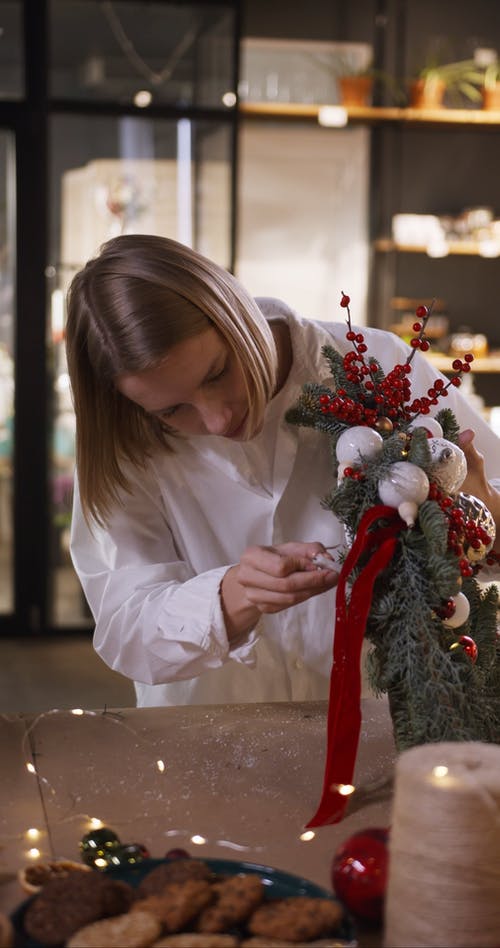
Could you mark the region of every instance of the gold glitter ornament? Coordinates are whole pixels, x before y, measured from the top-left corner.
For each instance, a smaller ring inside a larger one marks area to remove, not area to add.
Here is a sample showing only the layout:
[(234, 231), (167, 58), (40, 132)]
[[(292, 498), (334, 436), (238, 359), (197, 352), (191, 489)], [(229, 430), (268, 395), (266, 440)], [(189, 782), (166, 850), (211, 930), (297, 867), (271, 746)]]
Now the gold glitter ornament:
[(375, 428), (380, 431), (390, 433), (393, 431), (394, 427), (393, 423), (390, 418), (384, 416), (380, 416), (375, 423)]

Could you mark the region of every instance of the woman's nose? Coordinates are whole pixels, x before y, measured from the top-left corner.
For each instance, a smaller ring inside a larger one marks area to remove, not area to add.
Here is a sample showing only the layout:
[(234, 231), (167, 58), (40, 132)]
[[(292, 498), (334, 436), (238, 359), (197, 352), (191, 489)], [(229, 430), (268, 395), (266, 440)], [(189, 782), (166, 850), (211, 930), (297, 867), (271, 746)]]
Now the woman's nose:
[(230, 427), (232, 415), (231, 409), (223, 404), (219, 404), (211, 402), (198, 406), (198, 411), (202, 422), (207, 432), (214, 435), (224, 435)]

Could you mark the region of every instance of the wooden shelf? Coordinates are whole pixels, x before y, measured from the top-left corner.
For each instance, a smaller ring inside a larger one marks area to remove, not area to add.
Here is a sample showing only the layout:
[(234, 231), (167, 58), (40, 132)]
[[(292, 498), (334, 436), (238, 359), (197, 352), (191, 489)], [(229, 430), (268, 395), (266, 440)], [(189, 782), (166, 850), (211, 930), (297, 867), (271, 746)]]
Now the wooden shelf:
[[(487, 253), (483, 251), (479, 242), (475, 241), (467, 241), (452, 241), (447, 244), (448, 255), (471, 255), (480, 256), (486, 259), (495, 258), (500, 256), (500, 244), (498, 244), (498, 253)], [(426, 245), (418, 245), (398, 243), (389, 238), (379, 238), (374, 241), (374, 249), (380, 252), (424, 253), (428, 253), (428, 249)]]
[[(471, 364), (471, 372), (477, 374), (493, 374), (500, 373), (500, 353), (495, 353), (489, 356), (475, 359)], [(442, 372), (453, 371), (452, 364), (454, 357), (438, 353), (429, 352), (424, 355), (432, 364), (435, 368)]]
[[(393, 122), (419, 125), (430, 124), (454, 126), (459, 125), (492, 126), (500, 125), (500, 110), (457, 109), (445, 108), (435, 110), (388, 107), (345, 107), (349, 121), (374, 123), (381, 122)], [(333, 105), (333, 103), (318, 104), (274, 102), (240, 102), (239, 113), (245, 117), (266, 118), (312, 119), (318, 120), (319, 109)]]

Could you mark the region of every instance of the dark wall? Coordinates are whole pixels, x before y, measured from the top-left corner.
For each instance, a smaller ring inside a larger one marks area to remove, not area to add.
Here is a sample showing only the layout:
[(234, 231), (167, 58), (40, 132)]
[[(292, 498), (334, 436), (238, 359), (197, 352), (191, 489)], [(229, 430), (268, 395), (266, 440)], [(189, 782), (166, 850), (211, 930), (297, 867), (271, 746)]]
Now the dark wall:
[(314, 2), (286, 2), (286, 0), (243, 0), (242, 32), (244, 36), (333, 41), (371, 41), (377, 6), (376, 0), (314, 0)]

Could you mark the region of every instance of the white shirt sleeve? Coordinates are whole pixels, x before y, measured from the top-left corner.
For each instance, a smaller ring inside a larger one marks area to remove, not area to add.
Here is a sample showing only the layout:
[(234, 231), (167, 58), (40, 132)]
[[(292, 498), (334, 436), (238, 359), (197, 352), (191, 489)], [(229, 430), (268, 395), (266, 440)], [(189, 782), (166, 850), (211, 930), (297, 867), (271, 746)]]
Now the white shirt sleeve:
[(82, 513), (77, 482), (75, 486), (71, 538), (71, 556), (95, 620), (94, 648), (108, 665), (128, 677), (147, 684), (156, 684), (193, 678), (232, 659), (250, 665), (254, 664), (253, 649), (258, 636), (255, 630), (231, 648), (226, 632), (220, 597), (220, 583), (230, 564), (195, 575), (186, 563), (178, 558), (171, 533), (159, 500), (155, 499), (146, 475), (141, 471), (131, 494), (127, 494), (124, 506), (116, 509), (108, 528), (104, 529), (94, 524), (89, 528)]

